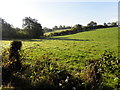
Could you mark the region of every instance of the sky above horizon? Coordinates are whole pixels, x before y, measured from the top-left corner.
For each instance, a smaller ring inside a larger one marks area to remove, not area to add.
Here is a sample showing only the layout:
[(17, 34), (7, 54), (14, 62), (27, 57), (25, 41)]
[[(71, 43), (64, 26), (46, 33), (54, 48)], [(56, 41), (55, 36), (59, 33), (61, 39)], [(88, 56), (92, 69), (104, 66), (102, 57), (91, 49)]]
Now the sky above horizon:
[(113, 0), (110, 2), (97, 2), (91, 1), (87, 2), (87, 0), (81, 2), (77, 1), (55, 2), (55, 0), (54, 1), (46, 2), (42, 2), (38, 0), (2, 0), (1, 2), (0, 9), (1, 13), (0, 14), (0, 18), (5, 19), (5, 21), (6, 21), (15, 27), (23, 28), (22, 27), (22, 19), (26, 18), (24, 17), (29, 17), (37, 19), (38, 21), (42, 26), (42, 27), (46, 27), (51, 28), (55, 26), (55, 25), (59, 26), (60, 25), (73, 26), (77, 24), (80, 24), (84, 26), (88, 24), (90, 21), (94, 21), (98, 23), (99, 24), (103, 24), (104, 22), (108, 23), (109, 22), (113, 22), (118, 21), (118, 2), (113, 2)]

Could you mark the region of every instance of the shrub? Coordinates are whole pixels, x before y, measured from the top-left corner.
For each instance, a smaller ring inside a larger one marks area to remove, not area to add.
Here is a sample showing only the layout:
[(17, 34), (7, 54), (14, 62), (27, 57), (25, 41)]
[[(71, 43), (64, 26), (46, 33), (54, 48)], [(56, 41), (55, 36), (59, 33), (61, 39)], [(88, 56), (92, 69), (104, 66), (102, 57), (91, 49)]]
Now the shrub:
[[(86, 84), (89, 84), (94, 90), (103, 89), (107, 87), (107, 89), (111, 87), (113, 87), (110, 89), (120, 89), (119, 86), (120, 88), (120, 72), (119, 74), (120, 70), (120, 63), (119, 65), (120, 59), (114, 56), (113, 56), (112, 52), (108, 51), (105, 51), (101, 58), (97, 60), (88, 60), (86, 64), (86, 68), (83, 75), (83, 79), (85, 80)], [(111, 80), (112, 82), (109, 81)]]

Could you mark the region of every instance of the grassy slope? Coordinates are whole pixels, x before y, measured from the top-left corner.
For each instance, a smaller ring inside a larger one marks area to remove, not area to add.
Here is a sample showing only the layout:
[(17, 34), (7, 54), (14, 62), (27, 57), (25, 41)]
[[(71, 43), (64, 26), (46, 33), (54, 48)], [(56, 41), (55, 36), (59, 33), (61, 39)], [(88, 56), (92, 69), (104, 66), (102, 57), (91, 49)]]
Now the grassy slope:
[(63, 31), (69, 30), (71, 29), (61, 29), (63, 30), (58, 30), (50, 32), (43, 33), (45, 34), (43, 35), (48, 35), (52, 33), (53, 33), (57, 32), (55, 33)]
[[(84, 62), (86, 60), (95, 59), (99, 58), (102, 53), (103, 55), (104, 50), (109, 50), (114, 51), (116, 56), (117, 56), (118, 47), (118, 29), (116, 26), (115, 28), (111, 28), (99, 29), (91, 31), (83, 32), (75, 34), (62, 36), (56, 36), (51, 38), (53, 39), (36, 39), (23, 41), (23, 48), (21, 49), (24, 49), (28, 59), (28, 63), (33, 63), (35, 61), (31, 61), (31, 59), (38, 59), (40, 56), (45, 55), (49, 56), (49, 58), (55, 58), (60, 59), (58, 60), (64, 64), (68, 63), (72, 66), (74, 65), (78, 66), (82, 63), (77, 63), (80, 62)], [(2, 41), (3, 47), (8, 47), (11, 41)], [(30, 59), (30, 62), (29, 61)]]

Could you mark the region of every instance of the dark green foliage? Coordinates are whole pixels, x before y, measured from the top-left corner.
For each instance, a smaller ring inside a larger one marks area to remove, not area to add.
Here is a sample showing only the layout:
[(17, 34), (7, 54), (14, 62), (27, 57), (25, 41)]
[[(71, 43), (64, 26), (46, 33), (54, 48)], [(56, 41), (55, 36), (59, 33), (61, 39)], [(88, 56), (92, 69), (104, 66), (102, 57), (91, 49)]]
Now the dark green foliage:
[(116, 27), (117, 26), (117, 22), (112, 22), (110, 26)]
[(44, 32), (51, 32), (52, 30), (52, 29), (45, 27), (43, 28)]
[(65, 31), (58, 32), (54, 32), (49, 35), (50, 36), (60, 36), (65, 35), (74, 34), (80, 32), (82, 32), (83, 31), (82, 26), (83, 25), (76, 24), (78, 25), (74, 25), (76, 26), (72, 28)]
[(97, 23), (93, 21), (91, 21), (91, 22), (86, 25), (88, 26), (97, 26)]
[[(9, 65), (3, 67), (3, 85), (4, 87), (10, 84), (10, 87), (7, 88), (14, 87), (15, 90), (16, 89), (25, 90), (30, 88), (34, 90), (39, 89), (45, 90), (48, 89), (57, 90), (55, 89), (64, 90), (72, 90), (72, 88), (80, 89), (84, 89), (85, 88), (82, 80), (71, 75), (64, 66), (59, 66), (57, 63), (56, 59), (49, 59), (45, 56), (44, 56), (40, 59), (42, 60), (36, 60), (36, 62), (34, 66), (32, 65), (24, 65), (20, 62), (21, 66), (22, 65), (21, 69), (15, 69), (17, 68), (16, 63), (15, 63), (12, 61), (10, 61)], [(7, 63), (3, 63), (4, 65)], [(8, 74), (9, 76), (9, 77), (7, 76)], [(4, 55), (3, 58), (4, 60)], [(8, 61), (9, 63), (9, 60)]]
[[(30, 69), (29, 67), (27, 71), (27, 68), (25, 72), (26, 74), (25, 78), (26, 77), (30, 80), (32, 85), (33, 85), (34, 88), (45, 89), (63, 89), (67, 90), (68, 89), (72, 89), (72, 87), (83, 88), (82, 81), (78, 79), (73, 77), (66, 69), (67, 68), (62, 68), (58, 65), (57, 64), (55, 60), (55, 62), (51, 62), (52, 59), (48, 59), (50, 60), (44, 58), (44, 61), (40, 60), (42, 61), (37, 60), (35, 65), (30, 67)], [(78, 85), (82, 84), (81, 85), (81, 86)], [(32, 72), (29, 72), (30, 71)]]
[(22, 67), (22, 65), (20, 61), (20, 57), (19, 52), (21, 49), (22, 44), (21, 41), (13, 41), (11, 44), (10, 51), (9, 49), (8, 56), (9, 56), (6, 60), (5, 56), (7, 55), (6, 51), (2, 53), (2, 62), (3, 60), (2, 74), (3, 78), (2, 76), (3, 81), (3, 85), (7, 85), (8, 83), (15, 84), (13, 83), (14, 79), (13, 81), (14, 78), (13, 73), (15, 73), (21, 69)]
[(42, 27), (40, 23), (38, 23), (36, 19), (32, 19), (31, 17), (25, 17), (25, 19), (23, 19), (23, 24), (24, 30), (28, 33), (30, 38), (41, 38), (39, 37), (43, 36), (43, 31)]
[(83, 30), (82, 29), (82, 25), (78, 24), (74, 26), (77, 31), (78, 32), (82, 32)]
[(15, 59), (16, 61), (16, 65), (18, 63), (19, 64), (20, 63), (19, 58), (20, 58), (19, 51), (21, 50), (22, 42), (20, 41), (14, 41), (11, 43), (10, 50), (9, 59), (12, 60), (10, 59)]
[(71, 27), (69, 26), (62, 25), (64, 26), (60, 25), (58, 28), (58, 26), (54, 26), (52, 29), (52, 31), (65, 29), (71, 29)]
[(117, 79), (116, 80), (117, 83), (113, 86), (117, 89), (119, 88), (120, 90), (120, 72), (119, 74), (120, 70), (120, 59), (116, 57), (115, 58), (112, 54), (112, 52), (105, 51), (105, 52), (102, 56), (101, 62), (100, 60), (98, 64), (99, 64), (99, 69), (100, 73), (102, 73), (104, 77), (109, 78)]
[(25, 17), (23, 20), (23, 29), (18, 28), (14, 28), (13, 26), (8, 23), (3, 19), (0, 18), (2, 25), (2, 39), (24, 39), (41, 38), (48, 37), (43, 35), (45, 34), (44, 33), (46, 32), (57, 31), (55, 30), (69, 29), (65, 31), (66, 30), (59, 32), (54, 32), (49, 35), (48, 36), (57, 36), (66, 35), (73, 34), (85, 31), (88, 31), (100, 28), (115, 27), (117, 27), (118, 26), (116, 22), (108, 23), (106, 24), (105, 22), (104, 25), (97, 25), (97, 23), (93, 21), (90, 22), (90, 24), (89, 22), (87, 26), (83, 26), (82, 28), (82, 25), (78, 24), (73, 27), (69, 26), (61, 25), (58, 27), (59, 26), (54, 26), (53, 29), (47, 28), (46, 26), (43, 30), (41, 24), (37, 22), (39, 21), (35, 19), (33, 19), (30, 17)]
[(53, 28), (53, 32), (55, 30), (58, 30), (58, 26), (54, 26)]
[(104, 23), (104, 27), (108, 27), (107, 23)]
[(39, 38), (43, 37), (43, 34), (44, 32), (40, 23), (38, 23), (36, 19), (33, 19), (29, 17), (25, 17), (25, 19), (23, 19), (24, 23), (23, 26), (25, 27), (23, 29), (17, 28), (15, 28), (4, 20), (5, 19), (0, 19), (2, 24), (2, 39), (18, 39), (25, 38), (23, 39), (28, 38)]
[[(103, 28), (116, 27), (117, 27), (117, 24), (115, 22), (111, 23), (109, 24), (111, 25), (109, 25), (105, 23), (103, 24), (105, 25), (97, 25), (97, 23), (93, 21), (90, 22), (90, 24), (89, 22), (87, 26), (83, 26), (79, 24), (77, 24), (73, 27), (68, 28), (70, 29), (63, 30), (59, 29), (56, 25), (53, 29), (53, 31), (57, 30), (58, 31), (60, 32), (51, 32), (48, 36), (47, 34), (46, 37), (55, 36), (59, 36), (66, 35), (73, 34), (81, 32), (90, 31), (97, 29)], [(60, 27), (61, 27), (61, 26), (60, 25)], [(55, 30), (55, 28), (56, 28), (56, 29)], [(62, 31), (59, 31), (60, 30)]]
[[(105, 51), (105, 52), (99, 60), (90, 60), (87, 62), (87, 66), (86, 71), (90, 71), (86, 73), (88, 75), (87, 80), (88, 78), (88, 83), (89, 81), (92, 85), (92, 88), (95, 90), (102, 89), (103, 87), (103, 89), (107, 87), (104, 85), (107, 85), (109, 79), (112, 79), (112, 84), (113, 82), (113, 81), (117, 83), (114, 83), (113, 85), (114, 87), (113, 88), (118, 90), (119, 88), (120, 90), (120, 72), (119, 74), (120, 70), (120, 63), (119, 65), (120, 59), (118, 58), (113, 56), (112, 53), (112, 52)], [(110, 85), (107, 86), (110, 87)]]
[(11, 27), (13, 26), (8, 23), (3, 19), (1, 19), (2, 25), (2, 39), (13, 38), (17, 37), (16, 36), (16, 32), (15, 28)]

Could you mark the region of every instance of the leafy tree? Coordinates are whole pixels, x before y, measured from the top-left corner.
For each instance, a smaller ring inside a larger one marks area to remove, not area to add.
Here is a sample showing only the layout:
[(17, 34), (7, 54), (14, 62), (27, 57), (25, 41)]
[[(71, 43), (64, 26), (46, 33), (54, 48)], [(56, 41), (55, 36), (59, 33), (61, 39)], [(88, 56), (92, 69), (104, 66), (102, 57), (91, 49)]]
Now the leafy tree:
[(64, 24), (63, 26), (64, 30), (66, 27)]
[(16, 36), (16, 31), (14, 27), (13, 29), (13, 26), (8, 23), (3, 19), (1, 17), (2, 30), (2, 38), (4, 39), (11, 38), (15, 38)]
[(43, 30), (41, 24), (37, 22), (39, 20), (33, 19), (30, 17), (25, 17), (23, 20), (23, 27), (25, 31), (29, 34), (30, 38), (41, 38), (39, 37), (43, 36)]
[(43, 28), (44, 32), (51, 32), (52, 30), (52, 29), (45, 27)]
[(65, 26), (64, 30), (65, 29), (71, 29), (73, 27), (69, 26)]
[(61, 26), (60, 24), (59, 29), (63, 29), (62, 24)]
[(91, 22), (87, 24), (87, 25), (89, 29), (93, 29), (97, 28), (97, 23), (93, 21), (91, 21)]
[(88, 26), (97, 26), (97, 23), (93, 21), (91, 21), (91, 22), (86, 25)]
[(97, 29), (100, 28), (106, 28), (108, 26), (101, 25), (97, 25)]
[(104, 26), (107, 27), (108, 26), (107, 23), (104, 23)]
[(117, 22), (113, 22), (112, 21), (111, 26), (117, 26)]
[(53, 28), (53, 32), (55, 30), (58, 30), (58, 26), (54, 26)]
[(82, 26), (83, 25), (77, 24), (75, 26), (71, 28), (72, 32), (77, 33), (83, 31)]
[(78, 24), (76, 25), (75, 26), (75, 27), (79, 32), (82, 31), (82, 25)]

